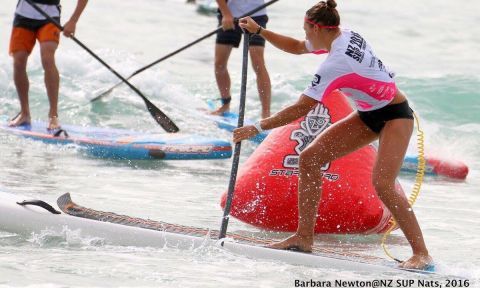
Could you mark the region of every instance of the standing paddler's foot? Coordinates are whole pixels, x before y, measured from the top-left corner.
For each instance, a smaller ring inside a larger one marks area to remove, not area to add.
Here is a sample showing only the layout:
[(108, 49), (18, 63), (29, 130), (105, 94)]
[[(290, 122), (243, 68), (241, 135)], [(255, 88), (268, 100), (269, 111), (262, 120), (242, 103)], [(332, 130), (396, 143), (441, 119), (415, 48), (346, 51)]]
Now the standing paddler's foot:
[(19, 114), (10, 121), (9, 120), (8, 126), (11, 127), (15, 127), (25, 125), (30, 125), (31, 121), (31, 119), (30, 115), (26, 114), (19, 113)]
[(402, 262), (399, 266), (400, 268), (409, 269), (425, 270), (429, 267), (433, 265), (433, 258), (427, 254), (428, 255), (420, 254), (416, 254), (406, 261)]
[(221, 107), (214, 111), (210, 112), (210, 115), (217, 115), (222, 116), (225, 112), (229, 112), (230, 105), (228, 104), (224, 104), (226, 105), (222, 105)]
[(307, 253), (311, 253), (312, 252), (313, 240), (313, 235), (311, 236), (302, 236), (295, 234), (280, 242), (272, 244), (265, 246), (268, 248), (283, 250), (288, 250)]
[(60, 127), (59, 121), (57, 116), (51, 116), (53, 117), (49, 117), (49, 122), (47, 128), (49, 130), (53, 130), (60, 129), (61, 125)]

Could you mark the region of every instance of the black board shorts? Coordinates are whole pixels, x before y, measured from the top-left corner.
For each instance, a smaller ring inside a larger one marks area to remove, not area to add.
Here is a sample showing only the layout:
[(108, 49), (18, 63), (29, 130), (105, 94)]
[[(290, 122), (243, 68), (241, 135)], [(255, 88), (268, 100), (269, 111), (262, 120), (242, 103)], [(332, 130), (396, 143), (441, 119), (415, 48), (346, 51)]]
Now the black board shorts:
[[(241, 41), (242, 35), (243, 33), (241, 29), (236, 22), (234, 30), (229, 30), (225, 31), (221, 29), (217, 32), (216, 41), (217, 45), (218, 44), (230, 45), (236, 48), (238, 48)], [(250, 39), (249, 46), (258, 46), (265, 47), (265, 39), (258, 35), (252, 35)], [(265, 15), (257, 16), (251, 18), (265, 29), (268, 21), (268, 17), (269, 16)], [(220, 26), (222, 21), (222, 17), (220, 13), (217, 18)]]
[(361, 120), (375, 133), (379, 134), (387, 122), (391, 120), (398, 119), (414, 119), (413, 115), (413, 111), (408, 104), (408, 101), (404, 101), (404, 102), (396, 104), (388, 105), (382, 108), (376, 110), (370, 111), (358, 111)]

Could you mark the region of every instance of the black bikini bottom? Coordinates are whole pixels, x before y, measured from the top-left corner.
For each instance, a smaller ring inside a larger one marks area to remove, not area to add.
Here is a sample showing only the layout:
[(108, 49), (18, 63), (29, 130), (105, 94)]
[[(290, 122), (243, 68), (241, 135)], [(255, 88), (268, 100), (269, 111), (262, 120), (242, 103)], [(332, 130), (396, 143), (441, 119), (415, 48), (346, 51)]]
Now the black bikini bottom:
[(414, 119), (413, 115), (413, 111), (408, 104), (408, 100), (401, 103), (388, 105), (382, 108), (376, 110), (370, 111), (357, 111), (362, 121), (375, 133), (379, 134), (385, 125), (387, 121), (398, 119)]

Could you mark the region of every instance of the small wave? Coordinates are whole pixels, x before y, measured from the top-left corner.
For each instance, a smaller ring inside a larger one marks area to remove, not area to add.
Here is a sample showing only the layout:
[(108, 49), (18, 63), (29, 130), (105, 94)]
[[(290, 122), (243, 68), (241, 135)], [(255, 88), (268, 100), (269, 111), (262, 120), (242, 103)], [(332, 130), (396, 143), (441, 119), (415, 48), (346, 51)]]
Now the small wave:
[(59, 232), (47, 229), (42, 231), (39, 233), (33, 233), (30, 238), (26, 240), (33, 244), (37, 245), (43, 248), (50, 248), (54, 247), (71, 248), (94, 247), (100, 247), (105, 245), (105, 240), (101, 238), (95, 237), (86, 237), (82, 236), (80, 230), (71, 230), (66, 227), (65, 226), (61, 232)]

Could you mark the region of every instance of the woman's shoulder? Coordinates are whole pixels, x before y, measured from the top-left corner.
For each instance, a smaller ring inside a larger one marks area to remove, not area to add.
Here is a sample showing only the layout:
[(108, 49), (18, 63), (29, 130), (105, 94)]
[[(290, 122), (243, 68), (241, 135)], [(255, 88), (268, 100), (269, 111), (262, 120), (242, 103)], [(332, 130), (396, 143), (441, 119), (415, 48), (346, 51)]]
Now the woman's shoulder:
[(341, 34), (332, 42), (331, 48), (329, 52), (330, 55), (335, 56), (340, 56), (344, 53), (347, 48), (348, 44), (348, 37), (347, 33), (343, 30), (341, 30)]
[(344, 56), (357, 57), (357, 54), (362, 54), (366, 51), (367, 43), (365, 39), (358, 33), (352, 30), (348, 29), (341, 29), (341, 35), (333, 42), (332, 47), (332, 52), (334, 51), (340, 53)]

